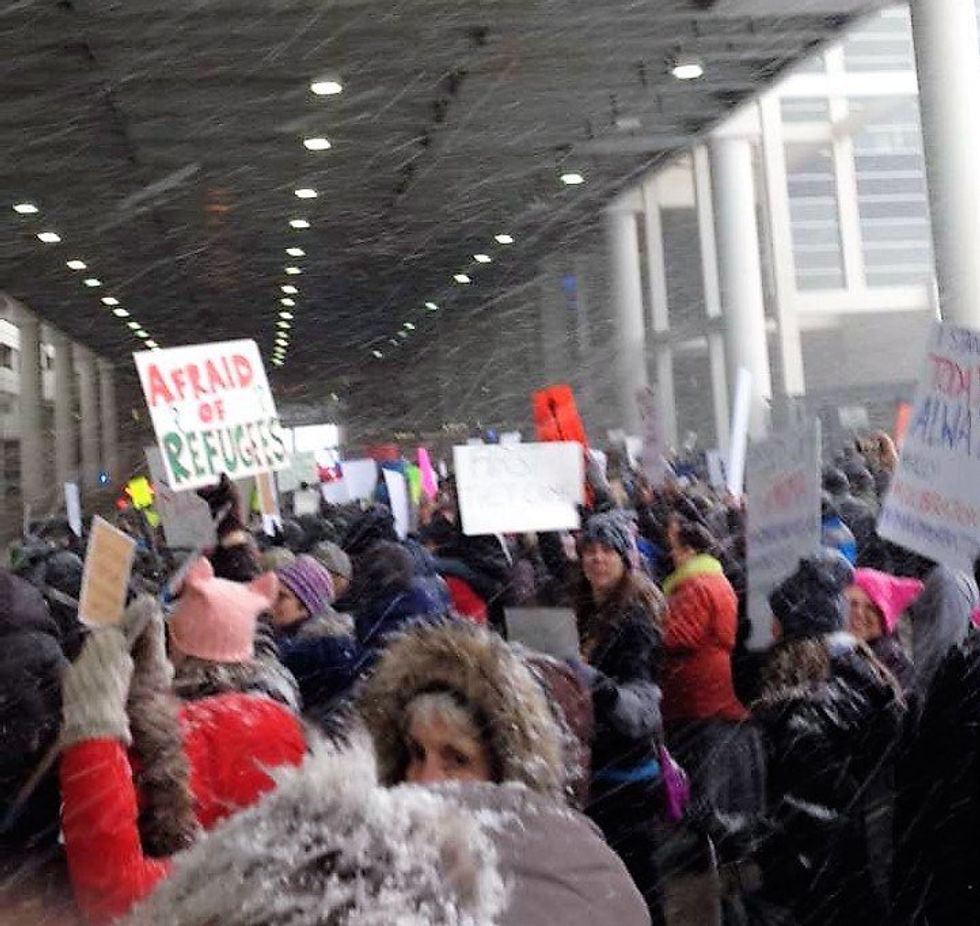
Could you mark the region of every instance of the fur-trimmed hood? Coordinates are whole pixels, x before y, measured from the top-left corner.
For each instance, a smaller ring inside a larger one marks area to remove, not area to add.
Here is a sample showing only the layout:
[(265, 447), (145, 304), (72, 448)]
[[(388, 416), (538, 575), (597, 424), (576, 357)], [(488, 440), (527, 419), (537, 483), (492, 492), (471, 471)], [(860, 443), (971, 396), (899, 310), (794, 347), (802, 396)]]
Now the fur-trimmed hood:
[(389, 785), (401, 781), (408, 760), (404, 744), (406, 706), (417, 694), (441, 686), (456, 692), (481, 715), (489, 730), (489, 745), (499, 763), (503, 781), (523, 783), (538, 793), (562, 794), (570, 774), (564, 761), (563, 734), (553, 715), (544, 690), (522, 659), (499, 636), (468, 624), (447, 622), (415, 628), (389, 644), (375, 671), (362, 690), (359, 701), (360, 712), (375, 741), (381, 780)]

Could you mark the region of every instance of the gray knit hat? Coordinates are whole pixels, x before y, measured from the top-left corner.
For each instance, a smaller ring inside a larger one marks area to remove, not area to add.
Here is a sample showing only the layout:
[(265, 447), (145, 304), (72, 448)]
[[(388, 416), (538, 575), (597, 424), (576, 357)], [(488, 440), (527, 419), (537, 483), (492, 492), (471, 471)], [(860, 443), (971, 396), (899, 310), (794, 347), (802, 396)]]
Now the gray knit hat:
[(335, 542), (324, 541), (316, 544), (310, 552), (313, 557), (330, 572), (349, 580), (353, 577), (353, 569), (351, 559)]
[(600, 544), (612, 549), (619, 554), (628, 569), (632, 569), (636, 565), (637, 555), (637, 548), (628, 515), (620, 511), (609, 511), (592, 516), (587, 522), (580, 535), (580, 548), (592, 544)]

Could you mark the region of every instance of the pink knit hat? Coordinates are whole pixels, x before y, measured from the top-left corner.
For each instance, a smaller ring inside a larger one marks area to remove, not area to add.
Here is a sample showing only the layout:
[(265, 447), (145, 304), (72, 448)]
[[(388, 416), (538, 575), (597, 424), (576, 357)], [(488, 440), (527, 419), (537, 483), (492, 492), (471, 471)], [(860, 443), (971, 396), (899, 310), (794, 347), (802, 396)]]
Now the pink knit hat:
[(210, 561), (202, 556), (188, 571), (175, 609), (168, 622), (172, 645), (185, 655), (217, 663), (246, 662), (254, 656), (253, 642), (258, 616), (274, 604), (278, 591), (278, 581), (274, 573), (265, 573), (246, 585), (215, 577)]
[(887, 635), (893, 634), (897, 626), (900, 616), (921, 593), (924, 587), (923, 582), (913, 579), (896, 577), (873, 569), (860, 568), (855, 571), (854, 584), (863, 590), (883, 615), (883, 632)]

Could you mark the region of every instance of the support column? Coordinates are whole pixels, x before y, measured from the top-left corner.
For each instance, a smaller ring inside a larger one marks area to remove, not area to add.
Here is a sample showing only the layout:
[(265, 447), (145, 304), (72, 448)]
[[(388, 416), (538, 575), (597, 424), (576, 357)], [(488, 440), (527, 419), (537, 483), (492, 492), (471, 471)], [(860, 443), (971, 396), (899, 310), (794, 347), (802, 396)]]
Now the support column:
[(980, 189), (977, 165), (980, 154), (980, 99), (975, 82), (980, 68), (977, 15), (973, 0), (912, 0), (911, 9), (916, 56), (936, 263), (942, 313), (944, 320), (980, 328)]
[(749, 433), (753, 438), (763, 438), (768, 431), (770, 401), (772, 397), (771, 374), (767, 340), (751, 142), (747, 137), (712, 137), (710, 147), (720, 288), (725, 325), (729, 383), (734, 384), (739, 369), (745, 367), (752, 375), (752, 398), (750, 414)]
[(23, 309), (19, 309), (15, 318), (19, 333), (19, 419), (20, 441), (20, 479), (23, 504), (31, 509), (34, 515), (38, 515), (48, 500), (44, 476), (43, 442), (41, 412), (42, 392), (42, 376), (40, 362), (40, 324), (38, 319)]
[(647, 283), (652, 315), (652, 328), (656, 339), (655, 356), (657, 379), (657, 393), (664, 436), (668, 446), (676, 448), (678, 444), (678, 429), (672, 347), (670, 341), (669, 306), (662, 222), (656, 176), (644, 183), (642, 190), (643, 199), (647, 258)]
[(541, 370), (547, 386), (564, 381), (570, 376), (567, 360), (567, 329), (563, 313), (561, 286), (561, 280), (554, 266), (550, 263), (543, 263), (541, 269), (539, 305), (540, 315), (541, 349)]
[(64, 334), (54, 329), (49, 329), (49, 339), (55, 350), (54, 361), (54, 429), (55, 467), (56, 483), (59, 488), (66, 482), (76, 482), (78, 478), (78, 465), (77, 454), (78, 442), (74, 409), (74, 378), (70, 341)]
[(612, 284), (612, 300), (616, 331), (616, 370), (622, 420), (628, 434), (639, 435), (641, 423), (636, 395), (639, 390), (649, 385), (646, 364), (645, 332), (639, 245), (635, 213), (631, 210), (611, 208), (606, 212), (606, 221)]
[(94, 358), (91, 351), (75, 343), (74, 348), (75, 367), (78, 379), (81, 443), (81, 485), (84, 490), (94, 490), (98, 488), (99, 458), (99, 416)]
[(113, 364), (99, 358), (98, 363), (100, 394), (101, 430), (102, 443), (101, 448), (101, 469), (106, 471), (113, 482), (119, 480), (118, 463), (118, 423)]

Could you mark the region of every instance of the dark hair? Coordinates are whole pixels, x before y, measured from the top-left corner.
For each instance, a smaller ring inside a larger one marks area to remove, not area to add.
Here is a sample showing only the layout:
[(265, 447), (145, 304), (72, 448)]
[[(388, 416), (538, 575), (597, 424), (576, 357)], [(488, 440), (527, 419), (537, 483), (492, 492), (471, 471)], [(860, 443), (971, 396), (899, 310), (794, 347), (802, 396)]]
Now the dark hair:
[(677, 534), (680, 544), (686, 548), (694, 550), (698, 554), (713, 554), (717, 548), (715, 539), (709, 531), (702, 525), (685, 520), (679, 520)]

